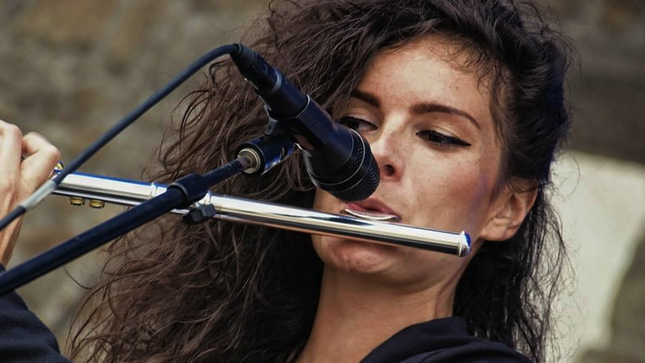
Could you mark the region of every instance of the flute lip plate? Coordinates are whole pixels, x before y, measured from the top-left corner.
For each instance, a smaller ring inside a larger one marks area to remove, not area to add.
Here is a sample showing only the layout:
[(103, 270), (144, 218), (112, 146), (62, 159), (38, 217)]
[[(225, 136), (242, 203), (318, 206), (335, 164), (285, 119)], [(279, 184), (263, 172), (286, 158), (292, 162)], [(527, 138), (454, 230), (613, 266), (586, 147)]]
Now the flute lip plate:
[(369, 212), (363, 211), (358, 211), (345, 208), (340, 213), (343, 214), (350, 215), (359, 218), (373, 221), (386, 222), (400, 222), (400, 218), (398, 216), (390, 214)]

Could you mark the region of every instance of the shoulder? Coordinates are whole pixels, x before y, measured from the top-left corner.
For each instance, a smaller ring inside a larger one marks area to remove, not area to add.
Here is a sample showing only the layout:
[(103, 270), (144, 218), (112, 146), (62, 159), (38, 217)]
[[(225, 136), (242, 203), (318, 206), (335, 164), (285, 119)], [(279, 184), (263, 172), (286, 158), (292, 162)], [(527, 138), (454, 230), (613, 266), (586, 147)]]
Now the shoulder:
[(503, 344), (492, 342), (473, 336), (468, 333), (466, 321), (457, 317), (439, 319), (411, 326), (402, 330), (390, 338), (375, 349), (360, 362), (363, 363), (390, 363), (394, 362), (411, 363), (532, 363), (526, 356)]
[[(58, 345), (53, 334), (28, 308), (15, 291), (0, 297), (0, 362), (7, 363), (40, 362), (45, 363), (72, 363), (60, 354)], [(4, 268), (0, 263), (0, 274), (4, 273)]]
[(462, 363), (531, 363), (530, 359), (513, 349), (503, 344), (488, 341), (481, 339), (474, 338), (473, 340), (465, 344), (423, 353), (417, 355), (405, 360), (400, 363), (453, 363), (457, 362)]

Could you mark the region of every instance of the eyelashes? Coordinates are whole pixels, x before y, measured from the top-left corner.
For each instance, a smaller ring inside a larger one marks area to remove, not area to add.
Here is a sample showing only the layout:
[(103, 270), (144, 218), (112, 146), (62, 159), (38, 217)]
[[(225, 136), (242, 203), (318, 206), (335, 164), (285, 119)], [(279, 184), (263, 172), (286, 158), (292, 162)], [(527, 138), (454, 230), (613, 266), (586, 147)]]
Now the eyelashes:
[(347, 127), (360, 132), (368, 131), (372, 131), (377, 129), (376, 125), (367, 121), (357, 118), (349, 116), (345, 116), (340, 119), (339, 123)]
[(423, 131), (417, 132), (416, 136), (419, 136), (428, 141), (440, 145), (450, 145), (467, 147), (472, 145), (458, 138), (451, 136), (445, 135), (441, 133), (431, 130), (425, 130)]
[[(468, 147), (472, 145), (456, 137), (447, 135), (434, 130), (423, 130), (416, 133), (416, 135), (430, 143), (445, 147), (452, 146)], [(339, 123), (347, 127), (355, 130), (359, 132), (363, 132), (376, 130), (377, 126), (374, 124), (365, 120), (349, 116), (340, 118)]]

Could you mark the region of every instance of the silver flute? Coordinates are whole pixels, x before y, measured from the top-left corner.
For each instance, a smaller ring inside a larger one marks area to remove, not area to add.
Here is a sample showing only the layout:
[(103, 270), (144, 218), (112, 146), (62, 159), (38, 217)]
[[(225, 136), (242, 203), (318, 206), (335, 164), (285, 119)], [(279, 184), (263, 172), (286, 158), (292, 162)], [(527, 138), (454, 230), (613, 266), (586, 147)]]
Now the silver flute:
[[(456, 233), (423, 228), (380, 220), (380, 216), (346, 210), (346, 212), (355, 215), (331, 214), (317, 211), (236, 197), (226, 196), (209, 193), (193, 207), (212, 205), (216, 212), (214, 218), (228, 221), (246, 223), (321, 235), (345, 237), (355, 240), (392, 245), (405, 246), (435, 251), (466, 257), (470, 250), (470, 236), (465, 232)], [(161, 184), (136, 181), (82, 173), (74, 173), (67, 176), (53, 194), (70, 197), (70, 203), (77, 205), (83, 204), (85, 199), (89, 200), (90, 206), (100, 207), (105, 203), (109, 203), (128, 206), (135, 206), (165, 192), (168, 186)], [(188, 208), (172, 211), (178, 214), (188, 214)]]

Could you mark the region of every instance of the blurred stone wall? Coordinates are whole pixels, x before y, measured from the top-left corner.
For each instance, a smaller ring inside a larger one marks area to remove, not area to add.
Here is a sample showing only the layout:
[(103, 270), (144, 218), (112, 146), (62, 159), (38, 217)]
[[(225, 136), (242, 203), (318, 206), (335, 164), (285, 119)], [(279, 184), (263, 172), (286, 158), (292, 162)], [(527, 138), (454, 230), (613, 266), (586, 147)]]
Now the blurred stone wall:
[[(198, 56), (218, 45), (239, 39), (240, 31), (267, 4), (264, 0), (0, 0), (0, 119), (16, 123), (25, 131), (38, 131), (62, 149), (62, 161), (70, 160), (89, 143)], [(541, 0), (560, 14), (564, 31), (573, 36), (581, 63), (574, 66), (568, 88), (575, 116), (574, 132), (571, 145), (581, 156), (576, 159), (595, 170), (615, 162), (625, 166), (615, 170), (642, 174), (645, 163), (645, 125), (642, 121), (645, 105), (645, 0)], [(127, 130), (87, 164), (82, 171), (119, 177), (139, 179), (142, 167), (154, 159), (153, 151), (170, 121), (170, 113), (179, 99), (192, 86), (186, 85)], [(102, 256), (94, 254), (80, 259), (32, 283), (19, 291), (31, 307), (56, 333), (63, 346), (66, 338), (69, 317), (84, 291), (71, 280), (91, 285)], [(119, 212), (121, 208), (109, 207), (101, 211), (78, 210), (68, 206), (63, 198), (49, 198), (42, 206), (27, 216), (19, 248), (14, 255), (13, 266)], [(620, 286), (624, 274), (624, 290), (618, 289), (621, 302), (630, 299), (630, 309), (642, 308), (645, 294), (639, 261), (645, 261), (640, 247), (632, 269), (616, 267), (631, 262), (626, 257), (611, 266), (611, 285)], [(571, 224), (580, 223), (570, 229), (588, 227), (576, 218), (581, 208), (608, 211), (602, 218), (613, 218), (624, 228), (637, 228), (633, 224), (645, 222), (639, 208), (627, 218), (613, 212), (618, 208), (610, 196), (591, 206), (572, 205), (566, 194), (563, 199)], [(623, 313), (605, 324), (616, 332), (611, 339), (623, 336), (631, 313)], [(618, 362), (600, 346), (594, 352), (584, 353), (584, 361)], [(636, 248), (637, 241), (630, 235), (617, 244), (623, 252)], [(613, 295), (600, 289), (603, 295), (602, 309), (612, 311)], [(580, 262), (578, 274), (586, 275), (586, 269), (595, 269), (599, 265)], [(586, 332), (585, 322), (577, 321), (568, 328)], [(587, 193), (613, 193), (599, 186)], [(581, 172), (580, 184), (598, 177), (594, 174), (588, 178)], [(642, 314), (631, 325), (645, 326)], [(645, 353), (632, 358), (634, 362), (645, 362)], [(582, 311), (587, 309), (587, 301), (576, 301)], [(642, 330), (635, 337), (641, 344), (645, 342)], [(645, 186), (637, 177), (630, 185)], [(576, 343), (568, 343), (571, 350), (578, 351)], [(633, 202), (645, 206), (645, 200), (637, 199)], [(627, 305), (616, 305), (617, 314)], [(595, 200), (586, 193), (581, 200)], [(596, 248), (591, 244), (579, 248)]]
[(645, 362), (645, 272), (643, 265), (645, 256), (645, 79), (645, 0), (598, 0), (576, 1), (542, 0), (560, 14), (564, 30), (574, 39), (580, 61), (569, 78), (569, 92), (574, 114), (574, 124), (571, 147), (588, 155), (576, 153), (556, 169), (556, 186), (561, 187), (561, 199), (555, 201), (561, 211), (573, 265), (576, 270), (574, 278), (575, 292), (562, 304), (564, 315), (559, 323), (565, 357), (581, 363)]
[(645, 28), (645, 0), (577, 0), (573, 1), (541, 0), (561, 14), (564, 29), (574, 40), (578, 52), (579, 64), (574, 64), (569, 81), (570, 100), (575, 114), (572, 145), (575, 149), (589, 153), (645, 164), (645, 124), (643, 120), (645, 93)]

